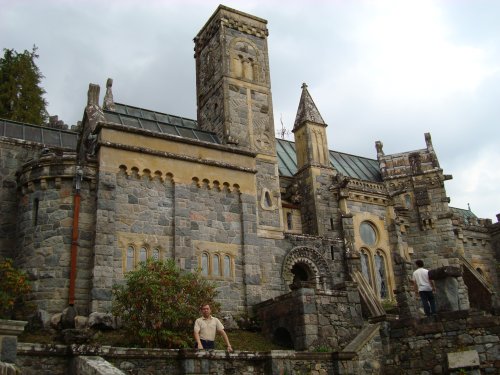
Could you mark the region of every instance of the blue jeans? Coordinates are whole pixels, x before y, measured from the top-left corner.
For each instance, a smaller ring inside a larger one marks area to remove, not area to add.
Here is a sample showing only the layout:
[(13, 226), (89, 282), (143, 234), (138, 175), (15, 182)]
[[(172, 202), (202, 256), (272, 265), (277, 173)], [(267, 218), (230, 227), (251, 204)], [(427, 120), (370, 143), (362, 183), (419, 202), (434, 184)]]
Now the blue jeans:
[[(203, 347), (203, 349), (214, 349), (215, 347), (215, 342), (213, 341), (200, 339), (201, 343)], [(197, 344), (195, 342), (195, 348), (197, 348)]]
[(436, 314), (436, 310), (435, 303), (434, 295), (432, 291), (419, 291), (419, 293), (426, 316), (430, 316), (432, 314)]

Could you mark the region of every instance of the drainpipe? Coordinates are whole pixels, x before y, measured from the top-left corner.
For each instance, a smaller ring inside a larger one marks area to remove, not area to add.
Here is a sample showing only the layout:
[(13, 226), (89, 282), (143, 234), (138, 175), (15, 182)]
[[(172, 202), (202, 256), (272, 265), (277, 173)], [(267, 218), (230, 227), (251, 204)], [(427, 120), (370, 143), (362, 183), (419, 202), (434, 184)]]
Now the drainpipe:
[(76, 274), (77, 270), (76, 267), (77, 263), (78, 235), (79, 218), (80, 204), (80, 193), (81, 183), (83, 175), (83, 171), (81, 167), (77, 165), (75, 176), (75, 186), (74, 203), (73, 224), (72, 233), (71, 252), (70, 275), (69, 298), (69, 305), (72, 306), (74, 305), (75, 297), (75, 290)]

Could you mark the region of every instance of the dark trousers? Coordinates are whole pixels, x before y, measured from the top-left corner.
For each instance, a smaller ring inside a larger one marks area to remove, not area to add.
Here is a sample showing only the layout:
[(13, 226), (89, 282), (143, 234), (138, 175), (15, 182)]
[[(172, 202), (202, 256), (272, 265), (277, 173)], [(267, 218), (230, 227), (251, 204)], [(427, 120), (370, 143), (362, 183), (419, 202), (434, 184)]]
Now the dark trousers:
[(434, 295), (432, 291), (419, 291), (419, 293), (426, 316), (430, 316), (432, 314), (436, 314), (436, 310), (435, 303)]
[[(214, 349), (215, 347), (215, 342), (213, 341), (200, 339), (201, 343), (203, 347), (203, 349)], [(195, 342), (195, 348), (197, 348), (197, 344)]]

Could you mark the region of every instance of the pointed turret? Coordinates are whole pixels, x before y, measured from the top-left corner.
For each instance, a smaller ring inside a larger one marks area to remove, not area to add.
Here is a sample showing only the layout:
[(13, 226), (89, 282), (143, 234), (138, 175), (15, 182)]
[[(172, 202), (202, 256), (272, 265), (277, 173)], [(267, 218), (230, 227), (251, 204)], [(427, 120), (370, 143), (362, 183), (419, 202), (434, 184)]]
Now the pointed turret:
[(302, 88), (302, 92), (293, 129), (297, 152), (297, 167), (299, 169), (305, 166), (318, 166), (329, 167), (329, 157), (326, 130), (327, 126), (319, 112), (307, 88), (307, 84), (303, 83)]
[(303, 82), (302, 87), (302, 92), (297, 112), (293, 132), (297, 129), (305, 122), (312, 122), (317, 124), (326, 125), (313, 100), (307, 89), (307, 84)]
[(304, 83), (293, 130), (295, 141), (298, 171), (295, 177), (298, 183), (302, 188), (301, 216), (302, 226), (304, 233), (321, 236), (331, 234), (331, 225), (329, 230), (323, 218), (328, 216), (337, 220), (338, 212), (338, 206), (325, 206), (317, 199), (325, 187), (321, 181), (327, 181), (329, 176), (333, 176), (335, 170), (330, 166), (329, 155), (326, 133), (326, 125)]

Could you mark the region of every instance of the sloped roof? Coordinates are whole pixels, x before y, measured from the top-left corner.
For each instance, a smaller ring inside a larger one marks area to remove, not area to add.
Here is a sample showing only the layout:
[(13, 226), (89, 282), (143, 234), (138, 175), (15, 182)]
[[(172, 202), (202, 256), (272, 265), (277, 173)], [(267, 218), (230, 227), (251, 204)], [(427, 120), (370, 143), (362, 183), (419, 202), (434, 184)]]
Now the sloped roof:
[(468, 209), (464, 209), (452, 207), (449, 207), (453, 213), (454, 214), (460, 217), (464, 220), (464, 222), (468, 223), (471, 221), (469, 220), (473, 218), (477, 219), (477, 217), (473, 212)]
[[(377, 160), (330, 150), (329, 155), (330, 165), (346, 176), (369, 181), (378, 182), (382, 181)], [(282, 139), (277, 139), (277, 152), (279, 167), (279, 172), (281, 176), (292, 177), (297, 171), (296, 151), (294, 142)]]
[[(198, 129), (197, 121), (190, 119), (117, 103), (115, 103), (115, 111), (103, 110), (104, 114), (107, 121), (145, 130), (213, 143), (220, 144), (218, 137), (213, 133)], [(49, 128), (0, 119), (0, 136), (28, 141), (75, 150), (77, 146), (78, 133), (72, 131)], [(378, 182), (382, 181), (377, 160), (330, 150), (329, 153), (330, 165), (346, 176), (364, 180)], [(292, 177), (297, 171), (296, 151), (294, 142), (277, 138), (277, 153), (280, 176)]]
[(63, 148), (72, 150), (76, 150), (78, 138), (78, 133), (72, 131), (45, 127), (36, 125), (27, 124), (9, 120), (0, 119), (0, 136), (15, 139), (39, 143), (44, 145)]
[[(215, 143), (221, 143), (214, 133), (199, 130), (197, 121), (189, 119), (117, 103), (115, 103), (115, 111), (104, 111), (105, 117), (109, 121), (132, 127), (146, 129), (155, 132), (170, 134), (193, 139), (198, 139)], [(378, 182), (382, 181), (377, 160), (371, 159), (330, 150), (330, 165), (337, 169), (343, 175), (363, 180)], [(294, 175), (297, 171), (295, 143), (291, 141), (281, 139), (277, 139), (277, 152), (280, 175), (290, 177)], [(307, 121), (323, 121), (317, 110), (311, 111), (311, 104), (316, 108), (305, 86), (303, 92), (302, 103), (308, 103), (309, 109), (304, 112), (304, 116), (313, 116)]]
[(302, 88), (302, 92), (294, 124), (294, 130), (298, 128), (301, 124), (307, 121), (316, 123), (326, 125), (313, 100), (307, 89), (307, 85), (303, 82)]
[(115, 111), (103, 110), (104, 114), (107, 121), (145, 130), (187, 138), (213, 143), (220, 144), (220, 141), (214, 133), (208, 132), (198, 129), (197, 121), (181, 117), (144, 109), (137, 107), (130, 106), (118, 103), (114, 103), (115, 107)]

